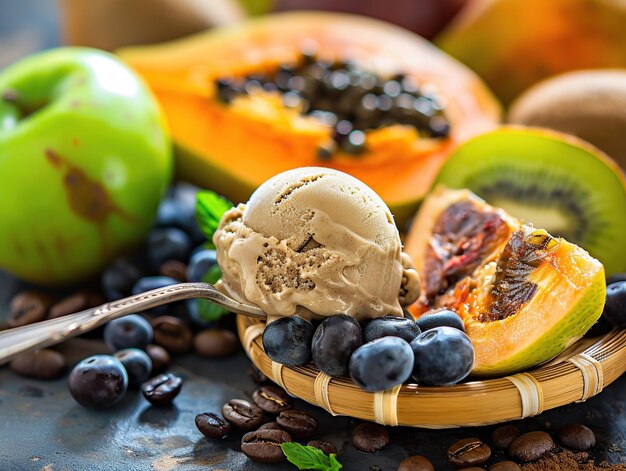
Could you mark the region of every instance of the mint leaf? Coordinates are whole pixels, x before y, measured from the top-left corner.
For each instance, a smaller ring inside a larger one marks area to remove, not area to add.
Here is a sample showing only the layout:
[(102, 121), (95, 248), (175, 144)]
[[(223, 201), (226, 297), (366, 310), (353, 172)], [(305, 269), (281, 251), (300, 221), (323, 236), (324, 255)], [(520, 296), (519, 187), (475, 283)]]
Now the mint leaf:
[(296, 442), (287, 442), (281, 444), (281, 448), (288, 461), (297, 466), (299, 470), (339, 471), (343, 468), (333, 453), (329, 456), (319, 449), (314, 447), (302, 445)]
[[(198, 317), (204, 321), (209, 322), (220, 319), (220, 318), (229, 313), (229, 311), (220, 306), (205, 299), (197, 299), (197, 301)], [(214, 284), (221, 278), (221, 268), (216, 264), (211, 266), (203, 276), (202, 281), (207, 283)]]
[(233, 207), (232, 202), (211, 191), (202, 191), (197, 193), (196, 208), (196, 218), (200, 229), (210, 243), (214, 234), (224, 213)]

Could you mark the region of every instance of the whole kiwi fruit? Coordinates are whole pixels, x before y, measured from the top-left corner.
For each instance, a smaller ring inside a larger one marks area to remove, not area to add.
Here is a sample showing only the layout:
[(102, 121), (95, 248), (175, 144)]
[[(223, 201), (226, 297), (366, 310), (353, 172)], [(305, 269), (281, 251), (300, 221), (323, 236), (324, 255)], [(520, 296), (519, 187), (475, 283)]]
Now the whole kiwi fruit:
[(615, 159), (622, 169), (626, 169), (626, 69), (600, 69), (566, 73), (546, 80), (530, 88), (513, 102), (508, 114), (509, 123), (549, 128), (579, 137), (593, 144)]

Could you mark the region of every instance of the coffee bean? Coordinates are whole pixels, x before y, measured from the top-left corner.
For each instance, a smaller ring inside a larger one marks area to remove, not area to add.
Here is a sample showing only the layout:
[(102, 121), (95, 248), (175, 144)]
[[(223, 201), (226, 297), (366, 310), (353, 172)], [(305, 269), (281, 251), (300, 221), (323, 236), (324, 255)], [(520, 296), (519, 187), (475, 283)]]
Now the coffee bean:
[(171, 353), (184, 353), (190, 350), (192, 343), (192, 334), (189, 328), (178, 318), (170, 316), (160, 316), (151, 321), (154, 332), (154, 343), (158, 344)]
[(159, 270), (159, 274), (162, 276), (169, 277), (173, 279), (178, 281), (183, 282), (187, 281), (187, 265), (179, 260), (167, 260), (160, 266)]
[(488, 469), (488, 471), (521, 471), (521, 467), (516, 463), (511, 461), (502, 461), (491, 465)]
[(276, 422), (286, 431), (296, 438), (303, 439), (311, 438), (316, 432), (318, 428), (318, 423), (316, 418), (308, 412), (292, 409), (281, 411), (277, 418)]
[(264, 411), (270, 414), (278, 414), (283, 411), (290, 409), (293, 407), (291, 398), (289, 396), (284, 390), (276, 386), (262, 386), (262, 387), (253, 392), (252, 398), (256, 405)]
[(162, 347), (158, 345), (150, 344), (146, 346), (146, 352), (152, 361), (152, 374), (155, 375), (162, 373), (169, 367), (170, 361), (170, 356), (168, 352)]
[(483, 464), (488, 460), (491, 455), (491, 448), (487, 445), (477, 438), (467, 438), (458, 441), (448, 448), (448, 460), (453, 464), (459, 467), (465, 467)]
[(247, 371), (249, 376), (253, 381), (259, 385), (271, 384), (271, 382), (267, 376), (253, 364), (250, 364)]
[(7, 323), (8, 327), (17, 327), (26, 325), (41, 321), (45, 318), (52, 303), (52, 299), (47, 294), (34, 291), (24, 291), (14, 296), (10, 302), (9, 313)]
[(233, 399), (223, 405), (221, 411), (223, 416), (227, 421), (240, 430), (249, 431), (257, 428), (263, 423), (263, 411), (256, 405), (242, 399)]
[(484, 468), (476, 466), (472, 466), (470, 467), (463, 467), (462, 470), (465, 471), (484, 471)]
[(508, 452), (515, 458), (521, 461), (528, 462), (537, 460), (554, 447), (554, 443), (550, 435), (542, 431), (532, 431), (524, 434), (514, 440), (509, 447)]
[(195, 337), (193, 343), (196, 353), (202, 356), (210, 358), (217, 358), (230, 356), (237, 352), (239, 348), (239, 341), (237, 335), (229, 330), (221, 329), (207, 329), (198, 333)]
[(557, 437), (560, 443), (567, 448), (578, 451), (585, 451), (595, 446), (596, 444), (596, 437), (592, 430), (581, 424), (568, 424), (560, 429), (558, 432)]
[(269, 464), (276, 463), (283, 461), (285, 457), (280, 446), (283, 443), (292, 441), (291, 436), (287, 432), (280, 430), (265, 429), (246, 433), (242, 438), (241, 447), (241, 451), (250, 459), (256, 462)]
[(213, 413), (205, 413), (207, 412), (196, 415), (195, 422), (196, 426), (201, 433), (207, 437), (222, 439), (228, 436), (231, 430), (231, 425), (221, 417)]
[(257, 429), (260, 430), (264, 430), (268, 429), (279, 430), (283, 430), (277, 422), (269, 422), (262, 425)]
[(168, 406), (180, 392), (183, 382), (182, 378), (169, 373), (156, 376), (143, 384), (141, 389), (144, 397), (152, 404), (156, 406)]
[(47, 318), (53, 319), (95, 307), (104, 303), (104, 299), (100, 293), (92, 290), (82, 290), (66, 297), (53, 305), (50, 309)]
[(492, 438), (494, 445), (498, 448), (507, 449), (514, 440), (521, 435), (521, 431), (517, 426), (510, 424), (501, 426), (495, 429), (492, 434)]
[(337, 449), (335, 445), (331, 443), (326, 441), (316, 440), (312, 440), (307, 443), (307, 445), (321, 450), (325, 453), (329, 455), (332, 454), (337, 454)]
[(390, 439), (388, 432), (384, 427), (378, 424), (368, 422), (364, 422), (357, 425), (352, 432), (352, 445), (358, 450), (367, 453), (376, 453), (388, 446)]
[(53, 350), (45, 349), (34, 352), (27, 352), (17, 355), (10, 363), (11, 370), (20, 376), (37, 379), (55, 379), (62, 376), (66, 368), (66, 363), (62, 354)]
[(423, 456), (419, 455), (416, 455), (405, 458), (398, 466), (397, 471), (435, 471), (435, 468), (429, 460)]

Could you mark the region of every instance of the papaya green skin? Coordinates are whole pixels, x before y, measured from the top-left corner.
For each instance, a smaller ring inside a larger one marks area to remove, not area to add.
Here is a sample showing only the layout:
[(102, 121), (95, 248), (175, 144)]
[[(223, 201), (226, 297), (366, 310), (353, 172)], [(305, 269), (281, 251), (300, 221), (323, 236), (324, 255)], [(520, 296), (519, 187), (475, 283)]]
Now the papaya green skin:
[(113, 258), (138, 243), (151, 225), (161, 198), (170, 180), (173, 169), (171, 145), (164, 114), (143, 82), (114, 56), (97, 50), (80, 48), (61, 48), (28, 57), (4, 70), (0, 75), (0, 133), (0, 267), (25, 280), (45, 285), (62, 285), (84, 280), (95, 275)]
[(572, 305), (568, 313), (556, 326), (545, 333), (534, 342), (530, 343), (514, 355), (505, 358), (486, 367), (472, 371), (472, 376), (494, 377), (526, 370), (549, 361), (567, 349), (583, 336), (598, 320), (602, 314), (606, 292), (606, 284), (604, 271), (600, 270), (594, 277), (591, 283), (576, 303)]

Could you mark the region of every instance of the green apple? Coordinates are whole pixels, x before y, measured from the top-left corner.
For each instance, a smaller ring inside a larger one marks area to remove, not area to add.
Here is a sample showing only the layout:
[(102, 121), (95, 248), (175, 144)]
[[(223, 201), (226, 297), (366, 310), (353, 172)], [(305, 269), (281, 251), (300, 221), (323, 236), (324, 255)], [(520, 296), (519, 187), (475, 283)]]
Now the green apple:
[(77, 282), (97, 274), (111, 259), (138, 244), (152, 223), (160, 200), (170, 180), (173, 166), (171, 144), (164, 116), (158, 104), (142, 81), (116, 57), (98, 50), (81, 48), (60, 48), (28, 57), (0, 71), (0, 267), (23, 279), (40, 284), (59, 285)]

